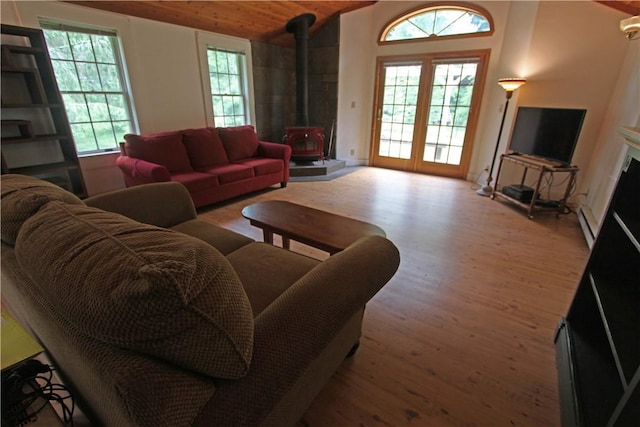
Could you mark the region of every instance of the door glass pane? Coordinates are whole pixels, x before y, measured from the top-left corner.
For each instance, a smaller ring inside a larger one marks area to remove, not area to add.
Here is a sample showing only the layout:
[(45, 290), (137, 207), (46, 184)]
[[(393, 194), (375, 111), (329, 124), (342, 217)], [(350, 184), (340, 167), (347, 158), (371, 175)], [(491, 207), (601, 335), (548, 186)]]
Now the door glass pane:
[(431, 92), (423, 160), (427, 162), (434, 162), (455, 165), (459, 165), (461, 160), (463, 143), (469, 116), (471, 101), (478, 63), (453, 63), (440, 63), (434, 66), (433, 84)]
[(379, 156), (407, 159), (411, 157), (416, 111), (421, 70), (421, 65), (387, 65), (385, 69), (384, 93), (381, 120), (381, 129), (379, 151)]

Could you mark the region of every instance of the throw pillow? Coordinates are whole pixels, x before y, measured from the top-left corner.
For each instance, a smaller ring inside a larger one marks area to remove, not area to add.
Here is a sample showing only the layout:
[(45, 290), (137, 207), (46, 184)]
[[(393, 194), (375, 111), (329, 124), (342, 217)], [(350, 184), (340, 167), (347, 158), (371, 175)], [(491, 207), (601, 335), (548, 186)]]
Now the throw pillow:
[(120, 215), (85, 206), (51, 202), (25, 222), (16, 242), (16, 259), (59, 314), (88, 336), (106, 343), (153, 356), (199, 373), (218, 378), (236, 379), (246, 375), (251, 360), (253, 343), (253, 317), (249, 301), (235, 272), (226, 259), (217, 250), (198, 239), (172, 231), (136, 222)]
[(184, 144), (192, 166), (195, 170), (204, 169), (216, 165), (225, 164), (229, 162), (222, 142), (217, 129), (213, 128), (202, 128), (198, 129), (190, 129), (182, 131), (182, 136)]
[(127, 134), (124, 136), (126, 143), (125, 148), (128, 156), (165, 166), (171, 173), (192, 171), (193, 169), (190, 164), (186, 149), (182, 142), (182, 136), (180, 132), (166, 132), (145, 135)]
[(227, 156), (230, 161), (235, 161), (255, 156), (258, 150), (259, 142), (257, 135), (253, 126), (247, 125), (242, 126), (222, 128), (218, 128), (219, 134), (225, 148)]
[(72, 204), (84, 204), (77, 196), (52, 183), (29, 176), (13, 174), (1, 175), (0, 237), (2, 241), (10, 245), (14, 245), (19, 231), (24, 222), (44, 205), (51, 201), (61, 201)]

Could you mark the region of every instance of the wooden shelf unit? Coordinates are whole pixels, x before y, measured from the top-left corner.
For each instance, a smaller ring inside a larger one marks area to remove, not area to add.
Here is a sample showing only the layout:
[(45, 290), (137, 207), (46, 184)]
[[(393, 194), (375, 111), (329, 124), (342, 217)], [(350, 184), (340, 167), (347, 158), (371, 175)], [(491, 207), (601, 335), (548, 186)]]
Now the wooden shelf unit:
[[(534, 212), (554, 211), (559, 215), (565, 213), (566, 202), (574, 185), (577, 173), (580, 169), (575, 166), (562, 166), (547, 160), (516, 154), (503, 154), (501, 157), (492, 195), (491, 199), (503, 199), (515, 204), (526, 210), (529, 219), (533, 219)], [(538, 172), (538, 177), (531, 200), (527, 202), (523, 202), (504, 193), (500, 188), (499, 183), (503, 169), (504, 162), (512, 163), (520, 166), (524, 168), (520, 184), (524, 185), (527, 174), (530, 169)], [(540, 204), (541, 200), (539, 198), (541, 185), (546, 174), (565, 173), (569, 174), (564, 194), (561, 200), (559, 200), (557, 206), (545, 206)]]
[(622, 427), (640, 425), (640, 150), (630, 148), (624, 167), (567, 316), (560, 321), (555, 336), (562, 419), (562, 426), (602, 427), (607, 426)]
[(2, 42), (1, 50), (2, 60), (2, 131), (1, 135), (2, 153), (1, 163), (3, 174), (12, 173), (31, 175), (60, 185), (82, 198), (88, 196), (62, 97), (58, 89), (43, 33), (38, 29), (20, 27), (1, 24)]

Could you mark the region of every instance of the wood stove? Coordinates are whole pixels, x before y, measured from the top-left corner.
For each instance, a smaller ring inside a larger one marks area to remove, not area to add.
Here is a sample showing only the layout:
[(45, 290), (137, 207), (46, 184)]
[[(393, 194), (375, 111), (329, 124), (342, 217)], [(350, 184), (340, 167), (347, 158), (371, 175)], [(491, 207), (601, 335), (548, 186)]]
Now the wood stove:
[(324, 158), (324, 129), (321, 127), (286, 127), (286, 142), (292, 149), (291, 160), (298, 163), (310, 162)]

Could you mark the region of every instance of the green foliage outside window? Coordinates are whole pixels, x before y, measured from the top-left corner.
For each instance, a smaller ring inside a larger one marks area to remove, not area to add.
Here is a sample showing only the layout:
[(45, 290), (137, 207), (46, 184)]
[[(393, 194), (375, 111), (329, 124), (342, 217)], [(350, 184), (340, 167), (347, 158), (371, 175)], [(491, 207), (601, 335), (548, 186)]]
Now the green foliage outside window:
[(117, 150), (118, 142), (122, 141), (125, 134), (133, 131), (128, 94), (124, 88), (116, 36), (55, 29), (48, 29), (45, 25), (44, 33), (59, 89), (62, 94), (66, 110), (78, 152), (83, 154)]
[(243, 81), (244, 65), (244, 55), (240, 53), (219, 50), (210, 48), (207, 52), (213, 110), (215, 125), (220, 127), (244, 125), (248, 123)]
[(411, 146), (413, 138), (421, 70), (421, 66), (417, 65), (386, 66), (385, 73), (385, 82), (383, 100), (379, 155), (408, 159), (411, 154)]
[(452, 164), (459, 164), (469, 116), (477, 68), (477, 63), (451, 63), (435, 65), (430, 101), (426, 139), (425, 143), (424, 160)]
[(414, 13), (410, 14), (407, 18), (395, 23), (383, 33), (382, 41), (389, 41), (408, 40), (466, 34), (487, 33), (491, 31), (490, 21), (479, 12), (466, 8), (458, 7), (443, 7), (430, 8)]

